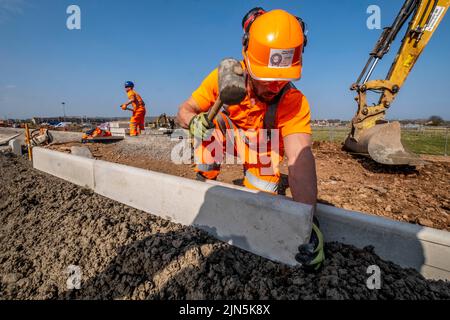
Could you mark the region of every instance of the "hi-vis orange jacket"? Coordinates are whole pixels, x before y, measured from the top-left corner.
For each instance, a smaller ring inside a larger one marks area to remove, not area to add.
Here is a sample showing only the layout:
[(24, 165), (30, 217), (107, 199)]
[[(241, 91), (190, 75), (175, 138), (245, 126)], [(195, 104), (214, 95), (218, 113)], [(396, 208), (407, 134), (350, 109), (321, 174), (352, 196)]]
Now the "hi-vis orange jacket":
[[(280, 129), (280, 137), (284, 137), (290, 134), (297, 133), (304, 133), (311, 134), (310, 118), (310, 109), (309, 104), (305, 96), (297, 88), (293, 87), (288, 89), (278, 103), (276, 111), (274, 128), (265, 128), (268, 129)], [(256, 130), (264, 128), (264, 118), (269, 106), (265, 103), (250, 98), (247, 93), (246, 97), (240, 104), (228, 106), (227, 110), (230, 118), (236, 126), (244, 130), (252, 129)], [(197, 103), (202, 111), (208, 111), (218, 97), (218, 69), (216, 68), (207, 76), (199, 87), (192, 93), (192, 97)], [(245, 70), (245, 65), (242, 64)]]
[(127, 93), (129, 100), (134, 100), (133, 104), (132, 102), (134, 112), (138, 111), (140, 109), (145, 109), (145, 104), (143, 100), (139, 94), (136, 91), (132, 90), (131, 90), (127, 92)]

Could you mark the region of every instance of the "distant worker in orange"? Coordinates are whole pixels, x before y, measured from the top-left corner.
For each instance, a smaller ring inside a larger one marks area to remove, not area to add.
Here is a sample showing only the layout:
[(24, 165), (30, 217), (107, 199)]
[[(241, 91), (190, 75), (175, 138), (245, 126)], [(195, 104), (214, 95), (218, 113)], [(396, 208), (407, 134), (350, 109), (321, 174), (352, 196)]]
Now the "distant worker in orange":
[[(317, 196), (317, 183), (315, 161), (311, 148), (312, 144), (310, 120), (310, 109), (307, 99), (291, 82), (300, 79), (302, 67), (302, 52), (306, 43), (305, 26), (301, 19), (282, 10), (273, 10), (268, 12), (259, 7), (249, 11), (242, 20), (244, 32), (242, 53), (244, 58), (241, 62), (247, 86), (247, 97), (239, 104), (226, 106), (224, 111), (220, 112), (213, 122), (209, 121), (207, 113), (219, 96), (218, 69), (213, 70), (193, 93), (179, 108), (178, 121), (184, 128), (188, 128), (192, 136), (203, 142), (195, 152), (203, 157), (197, 164), (195, 169), (199, 180), (211, 179), (215, 180), (219, 174), (222, 160), (216, 158), (217, 152), (209, 154), (208, 147), (209, 141), (218, 141), (224, 145), (230, 142), (241, 149), (237, 153), (244, 163), (244, 177), (243, 184), (248, 188), (276, 194), (279, 190), (280, 178), (279, 163), (286, 155), (289, 169), (289, 183), (294, 201), (316, 206)], [(315, 217), (310, 242), (300, 247), (296, 258), (306, 269), (319, 270), (324, 261), (324, 240)], [(269, 130), (274, 133), (269, 140), (279, 141), (279, 150), (269, 149), (256, 151), (256, 161), (249, 161), (250, 157), (242, 158), (241, 154), (250, 154), (246, 151), (252, 148), (248, 142), (256, 135), (262, 135)], [(263, 159), (269, 157), (277, 160), (268, 165)], [(211, 130), (214, 140), (208, 140)], [(268, 166), (273, 166), (272, 170), (266, 170)]]
[[(136, 136), (140, 135), (143, 130), (144, 132), (146, 110), (144, 101), (138, 93), (134, 89), (134, 83), (128, 80), (125, 84), (125, 89), (127, 93), (129, 101), (121, 105), (122, 110), (129, 110), (133, 112), (130, 121), (130, 136)], [(127, 108), (130, 103), (133, 107), (133, 109), (129, 109)]]

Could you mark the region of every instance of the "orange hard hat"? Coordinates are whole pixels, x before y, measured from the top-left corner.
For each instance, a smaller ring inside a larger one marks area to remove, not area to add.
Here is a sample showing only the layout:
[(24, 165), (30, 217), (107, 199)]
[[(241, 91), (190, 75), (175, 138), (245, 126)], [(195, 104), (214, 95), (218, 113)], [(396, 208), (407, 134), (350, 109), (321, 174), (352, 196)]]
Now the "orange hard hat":
[(254, 19), (251, 23), (250, 28), (246, 30), (243, 42), (243, 54), (246, 65), (250, 75), (253, 79), (267, 81), (290, 81), (300, 79), (302, 67), (302, 54), (305, 41), (303, 26), (300, 19), (286, 11), (277, 9), (267, 12), (261, 11)]

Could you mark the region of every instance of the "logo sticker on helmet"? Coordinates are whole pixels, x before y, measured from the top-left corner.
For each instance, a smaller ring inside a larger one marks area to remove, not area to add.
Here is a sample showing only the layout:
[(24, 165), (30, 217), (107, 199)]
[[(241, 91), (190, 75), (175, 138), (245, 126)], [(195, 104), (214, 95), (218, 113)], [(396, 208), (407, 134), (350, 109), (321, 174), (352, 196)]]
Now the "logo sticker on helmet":
[(271, 49), (270, 51), (270, 55), (268, 67), (273, 68), (287, 68), (292, 66), (292, 62), (294, 57), (295, 49)]

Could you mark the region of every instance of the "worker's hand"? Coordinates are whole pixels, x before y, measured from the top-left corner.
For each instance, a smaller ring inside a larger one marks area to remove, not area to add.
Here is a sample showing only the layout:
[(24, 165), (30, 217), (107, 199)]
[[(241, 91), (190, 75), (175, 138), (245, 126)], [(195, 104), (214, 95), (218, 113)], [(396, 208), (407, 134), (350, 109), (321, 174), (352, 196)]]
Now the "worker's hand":
[(198, 114), (192, 118), (189, 124), (189, 131), (191, 135), (192, 136), (199, 139), (204, 140), (208, 139), (210, 136), (214, 127), (214, 124), (208, 119), (206, 111), (202, 113)]
[(122, 110), (126, 110), (127, 109), (127, 105), (126, 104), (122, 104), (121, 107)]
[(319, 223), (316, 217), (314, 218), (310, 240), (308, 244), (304, 244), (299, 246), (297, 255), (295, 257), (296, 260), (302, 264), (302, 268), (307, 272), (316, 272), (320, 270), (323, 265), (325, 259), (324, 250), (324, 242), (323, 235), (319, 228)]

